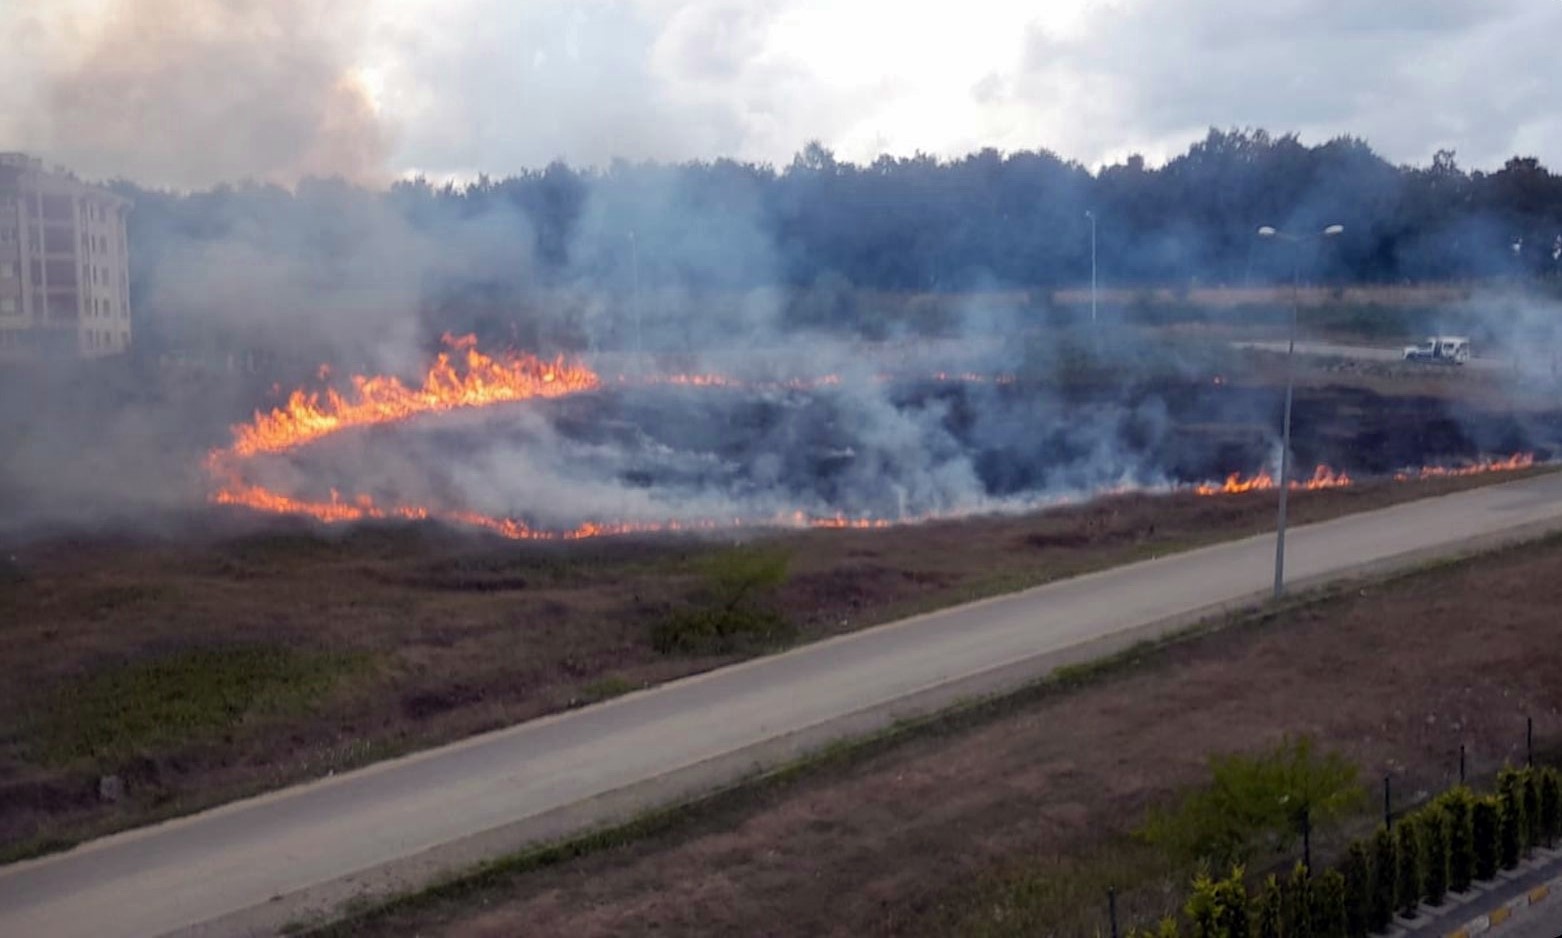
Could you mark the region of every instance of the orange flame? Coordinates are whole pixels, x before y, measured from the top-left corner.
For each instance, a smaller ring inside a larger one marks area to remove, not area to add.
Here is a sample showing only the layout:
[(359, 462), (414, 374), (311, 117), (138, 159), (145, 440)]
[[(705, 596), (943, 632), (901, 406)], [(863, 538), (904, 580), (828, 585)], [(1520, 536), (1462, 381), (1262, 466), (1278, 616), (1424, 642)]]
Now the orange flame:
[[(317, 392), (293, 391), (285, 405), (264, 414), (257, 412), (249, 423), (236, 426), (230, 452), (242, 456), (287, 451), (347, 429), (399, 421), (427, 413), (482, 406), (541, 397), (552, 398), (598, 387), (598, 375), (582, 365), (566, 363), (562, 357), (549, 362), (527, 354), (494, 359), (476, 350), (474, 336), (455, 337), (442, 337), (450, 351), (441, 352), (425, 374), (421, 387), (409, 388), (394, 376), (351, 376), (352, 394), (344, 395), (333, 389)], [(454, 354), (461, 362), (460, 366), (451, 359)]]
[(1484, 458), (1474, 463), (1458, 467), (1435, 466), (1426, 466), (1397, 472), (1394, 477), (1398, 481), (1424, 480), (1437, 478), (1469, 476), (1492, 472), (1516, 471), (1533, 467), (1536, 461), (1533, 453), (1516, 453), (1508, 457), (1500, 459)]
[[(1222, 482), (1201, 483), (1194, 487), (1194, 493), (1205, 496), (1272, 490), (1277, 487), (1277, 481), (1266, 469), (1248, 477), (1234, 472)], [(1291, 490), (1316, 490), (1349, 487), (1353, 482), (1345, 471), (1336, 471), (1325, 465), (1318, 465), (1309, 478), (1302, 480), (1294, 479), (1288, 484)]]
[[(209, 452), (206, 465), (214, 484), (211, 501), (262, 512), (305, 516), (329, 524), (375, 519), (442, 520), (486, 530), (515, 540), (571, 540), (610, 535), (738, 528), (752, 524), (827, 529), (882, 529), (907, 521), (871, 517), (811, 516), (799, 511), (767, 522), (732, 519), (656, 522), (586, 522), (565, 530), (537, 529), (520, 520), (463, 510), (439, 510), (417, 505), (381, 505), (365, 493), (345, 498), (332, 489), (330, 501), (314, 501), (285, 495), (244, 479), (243, 461), (260, 454), (287, 452), (349, 429), (401, 421), (425, 414), (539, 398), (555, 398), (600, 387), (599, 376), (582, 364), (518, 354), (494, 358), (477, 351), (474, 336), (442, 337), (449, 350), (438, 355), (418, 387), (409, 387), (393, 376), (351, 376), (352, 392), (294, 390), (284, 405), (234, 427), (232, 446)], [(617, 380), (679, 386), (807, 389), (839, 384), (838, 375), (754, 383), (718, 374), (673, 374)], [(1516, 454), (1505, 459), (1486, 459), (1464, 467), (1428, 467), (1396, 473), (1395, 479), (1401, 481), (1524, 469), (1536, 464), (1534, 454)], [(1278, 483), (1266, 470), (1250, 476), (1232, 474), (1222, 481), (1197, 484), (1192, 490), (1202, 496), (1272, 490)], [(1320, 464), (1308, 479), (1291, 481), (1292, 490), (1330, 489), (1352, 485), (1350, 476)], [(1015, 376), (935, 373), (933, 381), (1013, 383)], [(1122, 484), (1101, 494), (1125, 493), (1137, 489)], [(329, 367), (320, 366), (322, 381), (330, 377)]]

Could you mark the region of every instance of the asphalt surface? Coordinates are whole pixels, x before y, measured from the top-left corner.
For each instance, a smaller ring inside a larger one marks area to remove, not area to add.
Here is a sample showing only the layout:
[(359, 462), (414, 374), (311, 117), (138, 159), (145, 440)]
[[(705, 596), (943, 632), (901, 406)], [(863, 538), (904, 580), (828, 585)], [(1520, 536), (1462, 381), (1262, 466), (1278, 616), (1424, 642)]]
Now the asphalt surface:
[[(881, 709), (894, 700), (919, 699), (931, 707), (983, 687), (991, 689), (1044, 673), (1069, 653), (1108, 637), (1144, 636), (1226, 604), (1249, 603), (1269, 589), (1273, 571), (1273, 538), (1266, 536), (1173, 555), (859, 632), (429, 751), (0, 869), (0, 936), (147, 936), (192, 929), (204, 934), (265, 933), (295, 919), (302, 909), (331, 907), (355, 894), (406, 887), (541, 836), (555, 836), (612, 818), (627, 807), (608, 793), (635, 792), (640, 806), (690, 793), (661, 783), (703, 766), (706, 772), (688, 784), (710, 788), (795, 752), (763, 751), (765, 743), (814, 730), (860, 731), (904, 715)], [(1550, 474), (1293, 529), (1287, 538), (1290, 581), (1301, 584), (1562, 527), (1562, 474)], [(866, 713), (874, 719), (849, 723), (847, 717)]]
[[(1310, 356), (1381, 362), (1403, 362), (1403, 346), (1395, 347), (1360, 346), (1311, 341), (1297, 341), (1295, 349), (1297, 354)], [(1464, 366), (1458, 366), (1429, 362), (1413, 363), (1421, 367), (1438, 369), (1455, 367), (1484, 372), (1508, 371), (1523, 374), (1552, 375), (1550, 358), (1537, 354), (1532, 354), (1521, 360), (1480, 356), (1472, 357)], [(1242, 341), (1231, 343), (1236, 348), (1278, 353), (1286, 353), (1288, 346), (1286, 342), (1274, 341)]]

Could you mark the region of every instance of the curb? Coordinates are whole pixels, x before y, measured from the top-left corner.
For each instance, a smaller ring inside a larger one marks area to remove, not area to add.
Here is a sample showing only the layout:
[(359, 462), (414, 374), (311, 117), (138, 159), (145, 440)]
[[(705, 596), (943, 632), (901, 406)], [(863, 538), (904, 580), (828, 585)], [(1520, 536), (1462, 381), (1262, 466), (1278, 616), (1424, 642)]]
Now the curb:
[(1525, 893), (1508, 901), (1487, 913), (1470, 920), (1461, 927), (1446, 934), (1446, 938), (1475, 938), (1503, 925), (1533, 906), (1541, 904), (1562, 895), (1562, 877), (1556, 877), (1529, 890)]

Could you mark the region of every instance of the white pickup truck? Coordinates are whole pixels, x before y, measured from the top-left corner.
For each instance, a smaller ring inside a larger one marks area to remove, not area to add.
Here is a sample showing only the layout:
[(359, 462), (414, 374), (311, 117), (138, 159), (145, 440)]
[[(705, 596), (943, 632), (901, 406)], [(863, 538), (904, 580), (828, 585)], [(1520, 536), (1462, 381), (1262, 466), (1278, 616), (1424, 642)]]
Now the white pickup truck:
[(1402, 358), (1406, 361), (1421, 361), (1445, 364), (1462, 365), (1468, 362), (1471, 355), (1470, 341), (1467, 337), (1453, 336), (1429, 336), (1421, 344), (1404, 347)]

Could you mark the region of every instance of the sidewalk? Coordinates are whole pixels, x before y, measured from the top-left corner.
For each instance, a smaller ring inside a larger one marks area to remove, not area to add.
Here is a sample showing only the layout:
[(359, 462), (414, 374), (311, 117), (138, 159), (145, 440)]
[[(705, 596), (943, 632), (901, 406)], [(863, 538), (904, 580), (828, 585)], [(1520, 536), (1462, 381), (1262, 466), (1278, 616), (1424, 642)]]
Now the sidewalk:
[[(1506, 935), (1511, 929), (1538, 924), (1542, 916), (1562, 922), (1562, 850), (1537, 849), (1513, 871), (1500, 872), (1494, 882), (1476, 885), (1465, 896), (1451, 896), (1435, 909), (1423, 905), (1416, 921), (1396, 920), (1396, 927), (1388, 933), (1396, 938), (1472, 938), (1496, 932)], [(1550, 938), (1562, 935), (1562, 925), (1551, 931), (1542, 930), (1537, 934)]]

